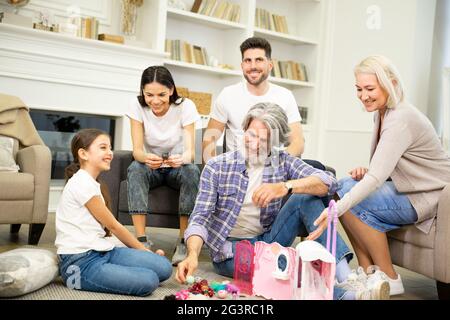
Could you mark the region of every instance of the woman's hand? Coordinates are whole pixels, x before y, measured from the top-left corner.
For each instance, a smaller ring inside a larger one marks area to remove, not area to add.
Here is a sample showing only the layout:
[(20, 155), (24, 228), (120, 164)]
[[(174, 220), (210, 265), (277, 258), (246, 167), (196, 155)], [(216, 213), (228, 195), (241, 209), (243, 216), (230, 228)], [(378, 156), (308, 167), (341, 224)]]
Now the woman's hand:
[(173, 168), (177, 168), (182, 166), (183, 164), (183, 159), (181, 155), (175, 154), (176, 155), (172, 155), (164, 162), (167, 164), (171, 167)]
[(152, 169), (157, 169), (162, 165), (163, 161), (163, 159), (155, 154), (149, 153), (148, 155), (147, 153), (145, 160), (145, 164), (151, 168)]
[(288, 191), (282, 182), (278, 183), (265, 183), (258, 187), (255, 191), (252, 196), (252, 200), (255, 205), (260, 208), (267, 207), (270, 202), (274, 199), (277, 199), (285, 196)]
[(318, 226), (314, 231), (310, 233), (306, 239), (307, 240), (314, 240), (320, 237), (323, 232), (324, 231), (325, 231), (328, 225), (328, 208), (325, 208), (318, 218), (314, 221), (314, 226)]
[(353, 179), (357, 181), (361, 180), (368, 171), (368, 169), (363, 167), (359, 167), (350, 171), (349, 173)]

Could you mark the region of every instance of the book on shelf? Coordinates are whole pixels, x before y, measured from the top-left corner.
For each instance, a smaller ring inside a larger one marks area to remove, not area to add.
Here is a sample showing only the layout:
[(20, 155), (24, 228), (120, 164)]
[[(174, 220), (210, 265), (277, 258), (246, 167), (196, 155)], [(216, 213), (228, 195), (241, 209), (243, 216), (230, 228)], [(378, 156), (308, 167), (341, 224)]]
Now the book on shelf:
[(116, 43), (123, 44), (124, 42), (124, 37), (120, 35), (106, 34), (103, 33), (98, 35), (98, 40), (103, 41)]
[(264, 29), (284, 33), (288, 33), (287, 20), (285, 16), (278, 15), (272, 13), (267, 10), (260, 8), (256, 8), (255, 15), (255, 26)]
[(208, 57), (206, 49), (200, 46), (190, 44), (190, 43), (180, 40), (174, 40), (166, 39), (165, 44), (165, 51), (170, 53), (170, 59), (180, 61), (202, 65), (208, 65)]
[(228, 1), (222, 0), (195, 0), (195, 1), (191, 9), (191, 12), (213, 17), (224, 20), (235, 22), (239, 22), (240, 20), (241, 9), (239, 4)]
[(273, 65), (272, 72), (271, 70), (271, 75), (274, 77), (288, 79), (308, 82), (308, 77), (305, 64), (289, 60), (290, 61), (280, 61), (276, 59), (272, 59)]
[(75, 17), (71, 19), (70, 23), (77, 26), (77, 36), (83, 38), (94, 39), (98, 39), (99, 25), (99, 21), (94, 17)]
[(202, 49), (202, 47), (198, 46), (193, 46), (194, 54), (194, 60), (196, 64), (205, 65), (206, 63)]
[(202, 4), (202, 0), (195, 0), (195, 1), (191, 9), (191, 12), (196, 13), (198, 13), (201, 5)]

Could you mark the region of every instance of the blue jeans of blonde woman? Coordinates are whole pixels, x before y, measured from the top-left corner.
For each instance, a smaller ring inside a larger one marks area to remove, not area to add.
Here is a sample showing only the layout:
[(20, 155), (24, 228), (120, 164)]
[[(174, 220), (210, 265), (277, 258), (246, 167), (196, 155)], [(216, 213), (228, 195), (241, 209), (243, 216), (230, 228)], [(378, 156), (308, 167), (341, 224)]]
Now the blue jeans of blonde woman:
[[(395, 187), (393, 181), (386, 181), (381, 187), (372, 193), (358, 204), (349, 210), (354, 215), (361, 221), (371, 227), (381, 232), (387, 232), (399, 228), (404, 225), (415, 223), (418, 219), (417, 214), (406, 195), (398, 192)], [(349, 177), (339, 180), (337, 193), (341, 199), (348, 192), (359, 182)]]
[(193, 164), (187, 164), (177, 168), (166, 168), (152, 169), (145, 165), (137, 161), (133, 161), (129, 167), (127, 175), (128, 191), (128, 205), (130, 214), (135, 214), (150, 213), (148, 199), (149, 191), (152, 189), (162, 185), (166, 185), (175, 189), (180, 190), (179, 205), (179, 215), (190, 215), (194, 207), (197, 194), (200, 176), (200, 172), (197, 166)]
[[(270, 230), (258, 236), (248, 239), (252, 243), (259, 241), (263, 241), (267, 243), (277, 242), (281, 245), (287, 247), (291, 246), (295, 239), (300, 234), (308, 234), (317, 228), (313, 223), (319, 216), (325, 208), (321, 198), (309, 195), (299, 194), (293, 194), (284, 205), (276, 217)], [(336, 263), (345, 258), (348, 262), (352, 259), (353, 254), (338, 233), (336, 245)], [(214, 269), (218, 274), (229, 277), (233, 277), (234, 269), (234, 257), (218, 263), (213, 262)], [(341, 299), (346, 292), (339, 288), (335, 288), (334, 295), (335, 299)], [(323, 232), (321, 236), (315, 240), (326, 247), (327, 232)], [(245, 239), (229, 238), (232, 243), (233, 253), (235, 252), (236, 243)]]
[(151, 294), (159, 285), (163, 281), (169, 278), (172, 272), (172, 266), (168, 259), (151, 252), (128, 248), (115, 248), (110, 251), (102, 252), (91, 250), (78, 254), (63, 254), (59, 255), (59, 267), (60, 273), (64, 282), (69, 288), (87, 291), (140, 296), (145, 296)]

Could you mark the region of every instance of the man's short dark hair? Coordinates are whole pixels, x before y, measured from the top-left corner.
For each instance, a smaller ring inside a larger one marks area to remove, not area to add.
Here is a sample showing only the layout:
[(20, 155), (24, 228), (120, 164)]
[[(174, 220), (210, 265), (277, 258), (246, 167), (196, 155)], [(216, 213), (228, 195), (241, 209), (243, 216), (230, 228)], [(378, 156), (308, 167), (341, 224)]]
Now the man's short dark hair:
[(265, 52), (265, 56), (269, 59), (271, 59), (271, 46), (269, 42), (266, 39), (258, 37), (253, 37), (246, 39), (240, 46), (241, 55), (242, 59), (244, 56), (244, 52), (249, 49), (263, 49)]

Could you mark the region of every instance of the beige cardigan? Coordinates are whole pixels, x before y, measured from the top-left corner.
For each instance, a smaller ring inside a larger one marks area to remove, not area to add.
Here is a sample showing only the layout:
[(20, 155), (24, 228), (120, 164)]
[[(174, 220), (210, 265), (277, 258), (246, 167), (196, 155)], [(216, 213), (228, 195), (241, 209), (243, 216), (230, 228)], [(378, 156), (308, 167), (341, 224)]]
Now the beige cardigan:
[(7, 95), (0, 93), (0, 135), (12, 137), (18, 139), (21, 145), (21, 146), (44, 145), (44, 143), (40, 137), (30, 117), (28, 108), (18, 97)]
[(418, 216), (416, 227), (427, 234), (430, 230), (437, 211), (437, 206), (440, 194), (443, 188), (450, 183), (450, 160), (447, 154), (443, 149), (434, 128), (428, 118), (410, 104), (404, 102), (391, 109), (387, 109), (380, 134), (380, 139), (377, 146), (377, 135), (380, 122), (379, 112), (375, 112), (374, 119), (375, 124), (372, 138), (371, 157), (369, 170), (361, 181), (354, 186), (337, 204), (338, 215), (342, 214), (356, 205), (377, 189), (390, 177), (398, 191), (407, 195)]

